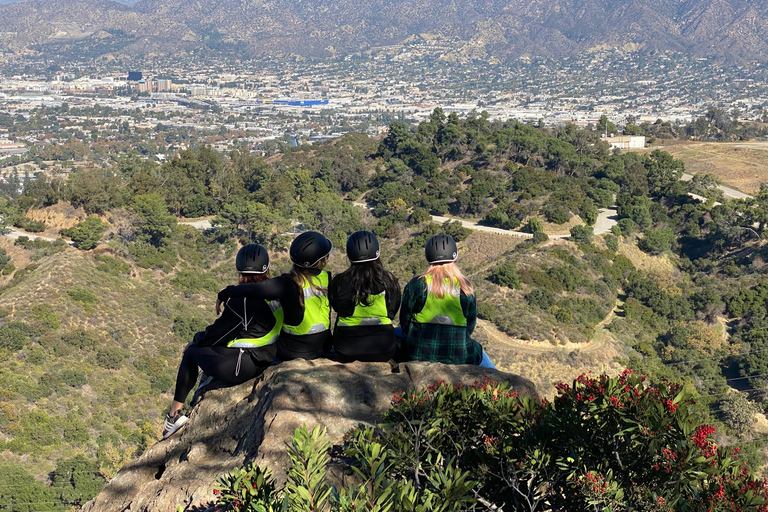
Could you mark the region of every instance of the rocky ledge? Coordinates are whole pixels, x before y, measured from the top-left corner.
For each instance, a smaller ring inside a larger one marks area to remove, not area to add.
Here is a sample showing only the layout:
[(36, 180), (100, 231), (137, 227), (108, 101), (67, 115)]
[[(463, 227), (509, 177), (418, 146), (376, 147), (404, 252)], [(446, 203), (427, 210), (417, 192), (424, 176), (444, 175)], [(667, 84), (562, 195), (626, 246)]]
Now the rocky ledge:
[(524, 396), (540, 397), (533, 383), (522, 377), (475, 366), (412, 362), (395, 365), (387, 363), (362, 363), (342, 364), (329, 360), (322, 359), (310, 361), (301, 360), (286, 362), (270, 368), (259, 378), (234, 387), (224, 388), (211, 387), (193, 407), (185, 428), (167, 440), (156, 443), (137, 459), (125, 465), (97, 496), (82, 508), (83, 512), (140, 511), (212, 511), (215, 500), (212, 486), (220, 475), (253, 460), (272, 469), (278, 482), (286, 480), (284, 470), (289, 464), (285, 443), (303, 423), (312, 428), (319, 424), (327, 428), (326, 436), (333, 443), (340, 444), (344, 433), (361, 423), (375, 424), (390, 405), (391, 398), (398, 392), (422, 389), (441, 380), (454, 384), (470, 384), (488, 377), (499, 382), (506, 382)]

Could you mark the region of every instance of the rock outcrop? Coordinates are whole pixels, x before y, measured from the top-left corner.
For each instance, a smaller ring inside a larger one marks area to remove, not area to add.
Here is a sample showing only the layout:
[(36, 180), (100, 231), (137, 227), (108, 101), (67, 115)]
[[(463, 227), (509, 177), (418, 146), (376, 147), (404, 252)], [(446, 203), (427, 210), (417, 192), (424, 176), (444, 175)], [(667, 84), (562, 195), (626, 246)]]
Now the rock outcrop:
[(272, 469), (279, 483), (285, 480), (284, 470), (289, 463), (284, 444), (302, 424), (312, 427), (323, 424), (327, 429), (327, 439), (339, 444), (345, 432), (361, 423), (374, 424), (389, 407), (391, 399), (397, 392), (424, 388), (440, 380), (456, 384), (471, 384), (488, 376), (494, 380), (508, 383), (523, 395), (539, 397), (539, 393), (531, 382), (521, 377), (474, 366), (452, 366), (435, 363), (404, 363), (394, 366), (387, 363), (362, 363), (342, 364), (324, 359), (311, 361), (301, 360), (286, 362), (268, 369), (261, 378), (234, 387), (209, 389), (190, 411), (188, 426), (167, 440), (158, 442), (137, 459), (125, 465), (94, 499), (82, 507), (84, 512), (138, 511), (173, 512), (180, 510), (201, 512), (213, 507), (214, 497), (212, 486), (220, 475), (253, 460)]

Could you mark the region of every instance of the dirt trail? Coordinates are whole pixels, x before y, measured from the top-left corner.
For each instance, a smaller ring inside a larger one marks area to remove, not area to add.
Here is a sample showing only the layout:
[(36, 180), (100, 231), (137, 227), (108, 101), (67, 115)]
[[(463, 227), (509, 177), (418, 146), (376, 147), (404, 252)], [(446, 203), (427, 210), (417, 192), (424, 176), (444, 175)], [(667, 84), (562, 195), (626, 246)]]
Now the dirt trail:
[(574, 343), (567, 341), (558, 341), (558, 345), (547, 341), (525, 340), (509, 336), (498, 329), (493, 323), (481, 319), (477, 319), (477, 325), (489, 339), (514, 348), (518, 351), (530, 354), (538, 354), (560, 350), (571, 351), (577, 350), (583, 353), (593, 353), (601, 350), (606, 354), (616, 352), (612, 345), (614, 341), (606, 327), (612, 320), (619, 305), (618, 300), (608, 315), (595, 326), (595, 333), (591, 341), (584, 343)]

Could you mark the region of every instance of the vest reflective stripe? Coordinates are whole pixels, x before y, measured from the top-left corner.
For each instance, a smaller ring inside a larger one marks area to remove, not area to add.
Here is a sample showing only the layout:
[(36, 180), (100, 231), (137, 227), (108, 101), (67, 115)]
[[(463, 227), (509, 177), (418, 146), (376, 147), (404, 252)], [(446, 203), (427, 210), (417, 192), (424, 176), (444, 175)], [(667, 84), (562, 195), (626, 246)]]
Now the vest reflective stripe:
[(444, 296), (439, 298), (432, 293), (432, 276), (424, 276), (427, 287), (427, 296), (425, 304), (422, 310), (414, 315), (413, 319), (416, 323), (429, 324), (438, 324), (460, 326), (467, 326), (467, 320), (463, 312), (460, 299), (460, 295), (461, 291), (458, 285), (458, 280), (454, 279), (453, 286), (446, 280), (448, 287), (448, 292)]
[[(313, 290), (309, 281), (305, 276), (302, 290), (304, 297), (304, 314), (302, 322), (297, 326), (283, 324), (282, 331), (295, 335), (303, 335), (319, 333), (330, 329), (330, 306), (327, 296), (320, 290)], [(329, 283), (329, 274), (325, 271), (321, 271), (320, 274), (311, 278), (312, 282), (316, 288), (323, 288), (327, 290)]]
[(256, 348), (270, 345), (276, 343), (280, 333), (283, 323), (283, 310), (279, 301), (267, 301), (268, 304), (275, 318), (275, 324), (269, 333), (259, 338), (248, 338), (232, 340), (226, 346), (236, 348)]
[(379, 294), (373, 296), (373, 302), (371, 306), (366, 306), (363, 304), (356, 304), (354, 311), (351, 317), (338, 317), (337, 326), (350, 327), (365, 325), (391, 325), (391, 320), (387, 315), (386, 296), (384, 291)]

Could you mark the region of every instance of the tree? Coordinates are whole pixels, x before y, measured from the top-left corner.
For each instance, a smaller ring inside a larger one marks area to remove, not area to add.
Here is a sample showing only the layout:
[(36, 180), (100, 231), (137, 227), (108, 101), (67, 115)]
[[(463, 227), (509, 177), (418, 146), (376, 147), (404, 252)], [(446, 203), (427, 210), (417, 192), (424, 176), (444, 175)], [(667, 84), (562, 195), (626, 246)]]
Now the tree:
[(61, 234), (65, 236), (69, 236), (72, 240), (77, 248), (83, 250), (90, 250), (96, 247), (102, 236), (108, 227), (107, 224), (103, 223), (98, 217), (88, 216), (86, 219), (75, 227), (69, 229), (61, 230)]
[(134, 223), (138, 233), (138, 239), (151, 245), (158, 248), (164, 245), (172, 235), (177, 223), (176, 218), (169, 212), (164, 199), (158, 194), (152, 193), (133, 197), (132, 209), (138, 214), (138, 220)]
[(653, 255), (658, 255), (670, 251), (675, 240), (675, 236), (674, 231), (668, 228), (655, 229), (650, 228), (645, 230), (643, 239), (638, 241), (638, 247), (642, 250)]
[(100, 214), (112, 208), (123, 205), (123, 199), (120, 189), (121, 182), (119, 178), (110, 175), (101, 169), (92, 168), (78, 171), (71, 174), (68, 183), (72, 205), (76, 207), (83, 207), (87, 214)]
[(615, 124), (608, 119), (606, 115), (601, 115), (598, 122), (595, 127), (596, 131), (602, 134), (607, 134), (609, 135), (617, 133), (617, 129)]
[(571, 228), (570, 232), (571, 238), (574, 242), (578, 243), (587, 244), (591, 244), (593, 236), (593, 228), (589, 226), (576, 225)]

